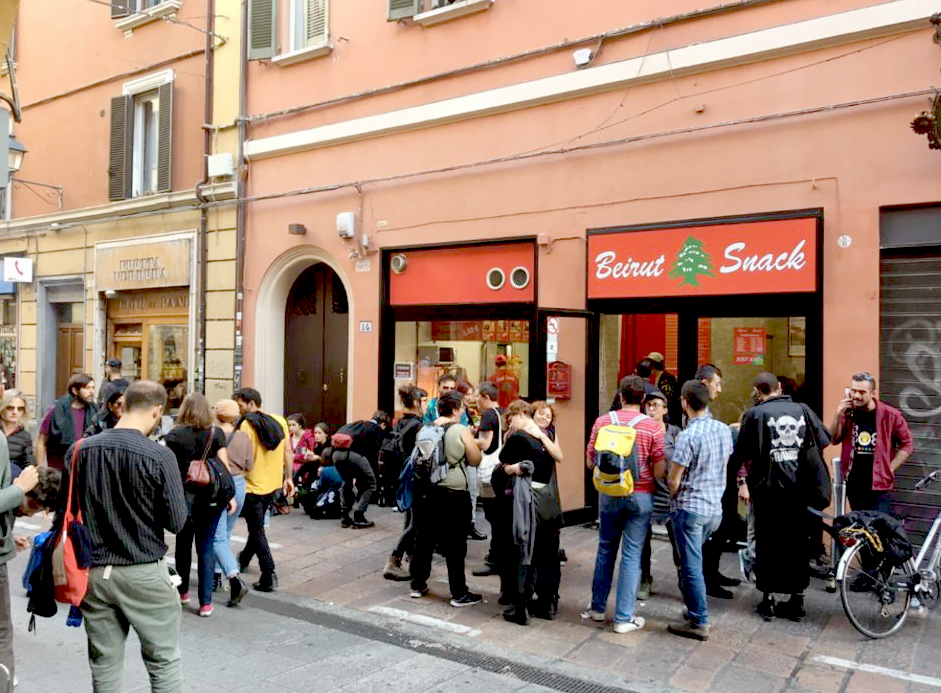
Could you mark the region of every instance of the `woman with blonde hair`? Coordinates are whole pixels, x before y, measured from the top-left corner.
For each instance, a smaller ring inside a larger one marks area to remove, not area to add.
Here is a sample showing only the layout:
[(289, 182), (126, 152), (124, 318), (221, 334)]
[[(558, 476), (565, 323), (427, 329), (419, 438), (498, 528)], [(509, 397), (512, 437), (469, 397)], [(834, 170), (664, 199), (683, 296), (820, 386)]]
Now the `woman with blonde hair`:
[(229, 470), (234, 481), (236, 510), (221, 517), (217, 525), (213, 545), (213, 549), (219, 582), (223, 576), (228, 579), (230, 596), (227, 606), (232, 607), (237, 605), (247, 592), (247, 587), (239, 575), (239, 566), (231, 547), (232, 532), (243, 507), (246, 493), (246, 483), (245, 474), (253, 469), (254, 463), (254, 453), (251, 440), (245, 432), (236, 430), (235, 425), (241, 417), (237, 402), (230, 399), (224, 399), (216, 402), (213, 408), (215, 421), (225, 436)]
[(22, 469), (35, 463), (32, 438), (25, 428), (26, 410), (26, 400), (20, 391), (15, 389), (5, 390), (0, 400), (0, 427), (7, 439), (11, 467), (12, 479), (16, 478)]
[[(188, 604), (190, 600), (189, 582), (192, 548), (195, 539), (198, 568), (199, 617), (209, 617), (213, 612), (212, 602), (214, 557), (213, 548), (216, 529), (223, 511), (213, 505), (211, 495), (189, 483), (184, 483), (190, 513), (184, 528), (177, 534), (175, 547), (176, 569), (183, 581), (179, 588), (181, 604)], [(217, 457), (228, 470), (229, 461), (226, 449), (226, 440), (222, 430), (214, 426), (208, 402), (203, 394), (195, 393), (186, 396), (181, 404), (175, 426), (165, 437), (166, 446), (176, 455), (182, 478), (185, 482), (190, 461)], [(234, 514), (236, 505), (234, 497), (229, 504), (229, 511)]]

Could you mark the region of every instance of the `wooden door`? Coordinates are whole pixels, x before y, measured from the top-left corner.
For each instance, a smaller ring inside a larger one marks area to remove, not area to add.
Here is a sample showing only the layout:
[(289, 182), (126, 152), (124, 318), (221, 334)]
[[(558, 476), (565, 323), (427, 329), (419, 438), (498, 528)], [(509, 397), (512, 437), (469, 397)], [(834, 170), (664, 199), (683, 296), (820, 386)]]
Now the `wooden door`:
[(295, 282), (287, 299), (285, 321), (285, 412), (303, 412), (310, 425), (324, 420), (334, 428), (345, 422), (347, 394), (348, 307), (346, 293), (338, 276), (325, 264), (316, 264), (304, 271)]
[(83, 324), (61, 323), (58, 326), (56, 350), (56, 397), (60, 396), (65, 393), (66, 387), (69, 380), (73, 375), (84, 373), (84, 341)]

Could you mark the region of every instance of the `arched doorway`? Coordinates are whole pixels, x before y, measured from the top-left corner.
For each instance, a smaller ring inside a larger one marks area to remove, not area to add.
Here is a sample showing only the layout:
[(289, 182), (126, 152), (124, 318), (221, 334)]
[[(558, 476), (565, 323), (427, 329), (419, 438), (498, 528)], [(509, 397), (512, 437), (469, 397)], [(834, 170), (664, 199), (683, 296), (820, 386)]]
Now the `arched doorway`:
[(316, 263), (305, 269), (292, 284), (285, 306), (284, 409), (286, 413), (303, 412), (310, 426), (319, 421), (325, 421), (334, 428), (345, 422), (347, 405), (349, 308), (346, 291), (338, 275), (325, 263)]

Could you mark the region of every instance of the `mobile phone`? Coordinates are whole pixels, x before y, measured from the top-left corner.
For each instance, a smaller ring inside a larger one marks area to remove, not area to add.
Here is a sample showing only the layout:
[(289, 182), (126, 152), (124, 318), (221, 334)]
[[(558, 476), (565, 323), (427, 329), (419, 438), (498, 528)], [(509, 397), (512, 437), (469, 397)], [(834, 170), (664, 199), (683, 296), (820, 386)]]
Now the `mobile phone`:
[(844, 393), (844, 397), (847, 399), (851, 398), (851, 392), (850, 388), (845, 388)]

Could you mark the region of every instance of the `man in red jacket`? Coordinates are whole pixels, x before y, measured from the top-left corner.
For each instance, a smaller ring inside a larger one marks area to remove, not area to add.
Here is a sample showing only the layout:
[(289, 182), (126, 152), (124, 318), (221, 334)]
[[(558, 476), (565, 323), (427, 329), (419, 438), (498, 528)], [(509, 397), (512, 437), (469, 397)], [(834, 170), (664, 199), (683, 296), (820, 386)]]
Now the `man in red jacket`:
[(835, 412), (831, 427), (831, 443), (842, 442), (841, 461), (847, 489), (847, 497), (853, 510), (874, 510), (890, 513), (889, 495), (895, 484), (895, 472), (913, 453), (913, 439), (907, 423), (899, 410), (875, 398), (875, 378), (868, 371), (852, 375), (851, 386)]

